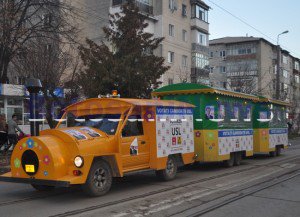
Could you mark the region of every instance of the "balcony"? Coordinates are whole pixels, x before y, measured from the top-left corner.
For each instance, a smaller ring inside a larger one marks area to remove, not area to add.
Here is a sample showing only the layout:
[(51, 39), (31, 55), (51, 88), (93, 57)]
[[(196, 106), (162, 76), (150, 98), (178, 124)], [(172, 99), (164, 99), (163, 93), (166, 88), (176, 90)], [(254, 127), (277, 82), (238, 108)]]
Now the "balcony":
[[(137, 7), (139, 8), (140, 12), (143, 12), (144, 13), (153, 15), (153, 8), (152, 4), (153, 5), (152, 1), (148, 1), (151, 3), (148, 4), (141, 2), (137, 0), (134, 1)], [(112, 0), (112, 6), (119, 6), (128, 2), (128, 0)]]
[(191, 18), (191, 22), (190, 22), (192, 30), (193, 29), (197, 29), (203, 32), (208, 33), (209, 33), (209, 23), (206, 22), (198, 18), (194, 17), (195, 18)]

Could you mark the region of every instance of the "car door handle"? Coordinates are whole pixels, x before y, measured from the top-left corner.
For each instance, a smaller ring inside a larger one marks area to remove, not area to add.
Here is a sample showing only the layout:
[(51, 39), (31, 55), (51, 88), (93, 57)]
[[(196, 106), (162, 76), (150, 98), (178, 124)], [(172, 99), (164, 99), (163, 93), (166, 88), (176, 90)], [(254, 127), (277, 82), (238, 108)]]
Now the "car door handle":
[(146, 141), (143, 141), (142, 139), (141, 144), (146, 144)]

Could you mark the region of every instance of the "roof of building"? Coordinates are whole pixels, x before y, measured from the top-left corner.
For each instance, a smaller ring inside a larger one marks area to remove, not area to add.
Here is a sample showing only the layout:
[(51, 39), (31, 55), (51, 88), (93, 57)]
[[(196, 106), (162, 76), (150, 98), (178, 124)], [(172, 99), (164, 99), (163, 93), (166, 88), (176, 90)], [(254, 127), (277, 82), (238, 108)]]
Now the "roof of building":
[(274, 99), (270, 99), (263, 96), (257, 96), (259, 97), (259, 101), (262, 102), (267, 102), (279, 105), (286, 106), (291, 106), (291, 105), (290, 103), (279, 100)]
[(263, 39), (264, 38), (254, 37), (250, 36), (252, 37), (226, 37), (210, 40), (210, 45), (217, 44), (229, 44), (234, 43), (249, 42), (258, 41)]
[(180, 84), (176, 84), (163, 87), (159, 89), (158, 89), (151, 94), (154, 96), (172, 95), (183, 94), (187, 94), (208, 93), (213, 93), (223, 95), (240, 98), (247, 99), (255, 101), (259, 101), (258, 97), (254, 95), (247, 94), (231, 91), (219, 88), (215, 88), (208, 86), (199, 84), (185, 83), (178, 83)]

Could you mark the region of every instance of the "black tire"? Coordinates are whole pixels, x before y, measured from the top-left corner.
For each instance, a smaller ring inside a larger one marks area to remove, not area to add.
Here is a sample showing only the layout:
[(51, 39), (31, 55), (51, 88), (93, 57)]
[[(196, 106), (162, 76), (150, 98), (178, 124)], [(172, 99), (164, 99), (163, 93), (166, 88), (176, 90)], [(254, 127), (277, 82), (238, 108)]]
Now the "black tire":
[(275, 153), (276, 151), (276, 156), (280, 156), (281, 154), (281, 149), (282, 149), (279, 145), (278, 147), (277, 145), (276, 149)]
[(235, 152), (234, 155), (235, 153), (234, 160), (234, 164), (235, 166), (239, 166), (241, 164), (242, 158), (242, 153), (240, 152)]
[(167, 161), (167, 164), (165, 169), (164, 170), (160, 170), (156, 171), (156, 175), (160, 180), (165, 181), (169, 181), (175, 179), (177, 172), (178, 167), (177, 164), (176, 159), (173, 157), (169, 157)]
[(272, 151), (270, 152), (269, 153), (270, 157), (276, 157), (276, 151)]
[(112, 183), (112, 174), (111, 169), (109, 165), (106, 161), (100, 160), (93, 163), (89, 172), (86, 182), (82, 187), (83, 190), (87, 195), (95, 197), (104, 195), (105, 194), (110, 190)]
[(235, 159), (235, 154), (234, 153), (230, 153), (230, 159), (224, 161), (224, 166), (227, 167), (232, 167), (234, 165)]
[(50, 191), (54, 189), (56, 187), (54, 186), (41, 185), (31, 184), (33, 188), (37, 190), (38, 191)]

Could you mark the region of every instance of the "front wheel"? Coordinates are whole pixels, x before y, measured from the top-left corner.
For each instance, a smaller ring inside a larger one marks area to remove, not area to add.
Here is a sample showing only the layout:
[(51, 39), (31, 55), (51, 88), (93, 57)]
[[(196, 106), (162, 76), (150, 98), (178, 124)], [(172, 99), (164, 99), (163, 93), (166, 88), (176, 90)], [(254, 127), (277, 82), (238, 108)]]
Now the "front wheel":
[(97, 197), (97, 196), (101, 196), (105, 194), (110, 190), (112, 183), (112, 173), (109, 164), (106, 162), (101, 160), (99, 161), (94, 162), (91, 168), (85, 184), (83, 185), (82, 186), (83, 191), (90, 196)]
[(50, 191), (54, 189), (56, 187), (54, 186), (41, 185), (31, 184), (33, 188), (37, 190), (38, 191)]
[(239, 166), (241, 164), (242, 158), (242, 153), (240, 152), (235, 152), (234, 160), (234, 164), (235, 166)]
[(281, 154), (281, 148), (282, 147), (278, 146), (276, 148), (276, 156), (280, 156)]
[(164, 170), (160, 170), (156, 171), (156, 174), (158, 178), (164, 181), (168, 181), (172, 180), (176, 177), (177, 171), (177, 163), (174, 157), (169, 157), (167, 161), (167, 164), (165, 169)]
[(235, 159), (235, 154), (234, 153), (230, 153), (230, 158), (227, 160), (223, 161), (225, 167), (232, 167), (234, 165)]

